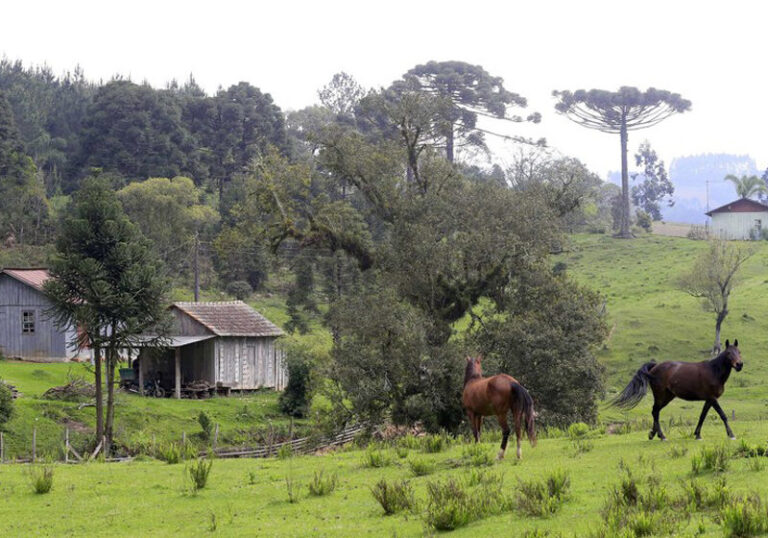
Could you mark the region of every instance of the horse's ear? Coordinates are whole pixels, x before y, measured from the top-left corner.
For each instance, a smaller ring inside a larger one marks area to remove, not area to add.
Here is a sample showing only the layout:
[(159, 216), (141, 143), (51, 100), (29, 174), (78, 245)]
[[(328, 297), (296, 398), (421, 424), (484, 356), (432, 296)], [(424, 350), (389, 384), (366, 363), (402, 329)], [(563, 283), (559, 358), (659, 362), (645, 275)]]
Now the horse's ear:
[(476, 362), (478, 363), (482, 363), (483, 358), (482, 355), (478, 355), (476, 358)]
[(738, 339), (735, 339), (734, 343), (734, 347), (738, 347)]
[(728, 348), (730, 346), (728, 338), (725, 343), (725, 347)]
[(468, 356), (466, 356), (466, 362), (468, 363), (472, 361), (472, 357)]

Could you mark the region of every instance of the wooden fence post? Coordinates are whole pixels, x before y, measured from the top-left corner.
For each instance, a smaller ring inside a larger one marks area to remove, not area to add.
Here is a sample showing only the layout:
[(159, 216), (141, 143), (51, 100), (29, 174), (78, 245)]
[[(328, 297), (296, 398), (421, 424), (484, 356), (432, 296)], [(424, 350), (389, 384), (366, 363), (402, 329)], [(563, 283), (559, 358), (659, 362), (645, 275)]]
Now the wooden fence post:
[(0, 464), (4, 463), (4, 440), (3, 433), (4, 432), (0, 431)]
[(220, 424), (216, 423), (215, 427), (213, 443), (213, 449), (215, 450), (217, 446), (217, 444), (219, 433), (219, 425)]
[(32, 450), (32, 462), (35, 463), (36, 459), (36, 425), (33, 429)]
[(186, 433), (184, 430), (182, 433), (182, 445), (185, 445), (186, 443)]
[(69, 430), (70, 429), (66, 428), (65, 433), (65, 463), (68, 463), (69, 461), (70, 442), (69, 441)]

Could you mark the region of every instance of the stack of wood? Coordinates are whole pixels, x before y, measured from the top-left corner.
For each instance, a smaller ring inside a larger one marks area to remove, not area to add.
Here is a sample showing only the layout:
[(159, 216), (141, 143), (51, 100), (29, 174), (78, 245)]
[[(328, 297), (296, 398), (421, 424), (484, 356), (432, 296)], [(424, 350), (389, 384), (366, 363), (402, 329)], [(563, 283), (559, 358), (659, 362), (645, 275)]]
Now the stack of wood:
[(14, 399), (18, 399), (21, 395), (21, 393), (19, 393), (15, 386), (7, 383), (5, 383), (5, 386), (9, 388), (11, 392), (13, 400)]
[(214, 394), (216, 386), (214, 384), (204, 380), (197, 380), (184, 385), (183, 392), (193, 398), (205, 398)]
[(43, 399), (72, 401), (78, 401), (95, 397), (95, 386), (87, 382), (82, 377), (71, 377), (65, 385), (50, 388), (42, 396)]

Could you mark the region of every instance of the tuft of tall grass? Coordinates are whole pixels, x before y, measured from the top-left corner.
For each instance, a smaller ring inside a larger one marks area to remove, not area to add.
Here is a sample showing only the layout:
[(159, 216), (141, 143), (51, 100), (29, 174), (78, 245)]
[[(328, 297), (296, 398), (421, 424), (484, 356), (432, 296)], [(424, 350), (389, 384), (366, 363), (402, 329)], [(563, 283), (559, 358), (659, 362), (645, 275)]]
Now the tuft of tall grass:
[(333, 475), (325, 475), (323, 470), (315, 471), (313, 478), (308, 484), (309, 494), (313, 496), (325, 496), (330, 494), (336, 489), (338, 482), (338, 476), (335, 472)]
[(54, 468), (50, 465), (33, 465), (28, 472), (28, 477), (32, 490), (37, 494), (46, 494), (50, 492), (52, 488), (54, 475)]
[(534, 480), (526, 481), (520, 480), (516, 500), (517, 509), (525, 515), (539, 517), (546, 517), (557, 512), (567, 498), (570, 487), (570, 478), (568, 472), (561, 470), (555, 470), (544, 480)]
[(705, 447), (698, 453), (692, 456), (691, 462), (692, 474), (698, 475), (704, 472), (709, 471), (716, 473), (721, 473), (726, 471), (729, 467), (731, 455), (725, 445), (718, 445), (713, 447)]
[(381, 468), (390, 465), (391, 461), (391, 457), (383, 450), (373, 445), (369, 445), (364, 454), (362, 464), (364, 467), (375, 468)]
[(493, 453), (479, 443), (473, 443), (464, 446), (462, 449), (462, 455), (461, 460), (463, 465), (474, 467), (489, 466), (494, 464), (494, 458)]
[(404, 480), (388, 482), (386, 479), (381, 479), (370, 489), (373, 496), (379, 503), (384, 511), (385, 516), (397, 513), (404, 510), (412, 510), (416, 505), (415, 496), (410, 482)]
[(186, 473), (189, 478), (193, 492), (196, 492), (206, 487), (212, 466), (213, 462), (214, 461), (201, 458), (186, 467)]
[(433, 473), (436, 467), (435, 463), (431, 461), (421, 458), (412, 458), (408, 460), (409, 469), (414, 476), (425, 476)]
[(442, 435), (438, 434), (431, 434), (423, 437), (422, 440), (422, 450), (427, 453), (438, 453), (443, 451), (448, 445), (448, 441), (446, 437)]

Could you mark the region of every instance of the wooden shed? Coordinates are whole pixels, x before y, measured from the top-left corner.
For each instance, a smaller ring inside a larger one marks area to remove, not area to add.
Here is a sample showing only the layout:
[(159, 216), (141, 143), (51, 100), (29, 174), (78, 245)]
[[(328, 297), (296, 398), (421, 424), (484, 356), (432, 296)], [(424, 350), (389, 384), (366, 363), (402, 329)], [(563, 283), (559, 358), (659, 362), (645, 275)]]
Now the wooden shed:
[(738, 240), (761, 239), (762, 231), (764, 227), (768, 226), (768, 206), (751, 199), (742, 198), (705, 213), (711, 217), (711, 234), (715, 237), (728, 240)]
[(69, 344), (76, 336), (74, 327), (60, 331), (46, 313), (52, 305), (43, 292), (43, 285), (50, 277), (46, 268), (5, 268), (0, 271), (0, 351), (7, 357), (44, 362), (54, 362), (65, 361), (75, 357), (90, 358), (90, 352), (73, 349)]
[(282, 330), (242, 301), (225, 302), (177, 302), (170, 307), (174, 320), (174, 330), (166, 349), (142, 348), (139, 354), (139, 369), (141, 379), (160, 379), (165, 388), (174, 390), (178, 398), (182, 386), (197, 381), (206, 381), (217, 386), (238, 390), (249, 390), (263, 388), (283, 389), (287, 381), (281, 349), (277, 345), (278, 338), (284, 334)]

